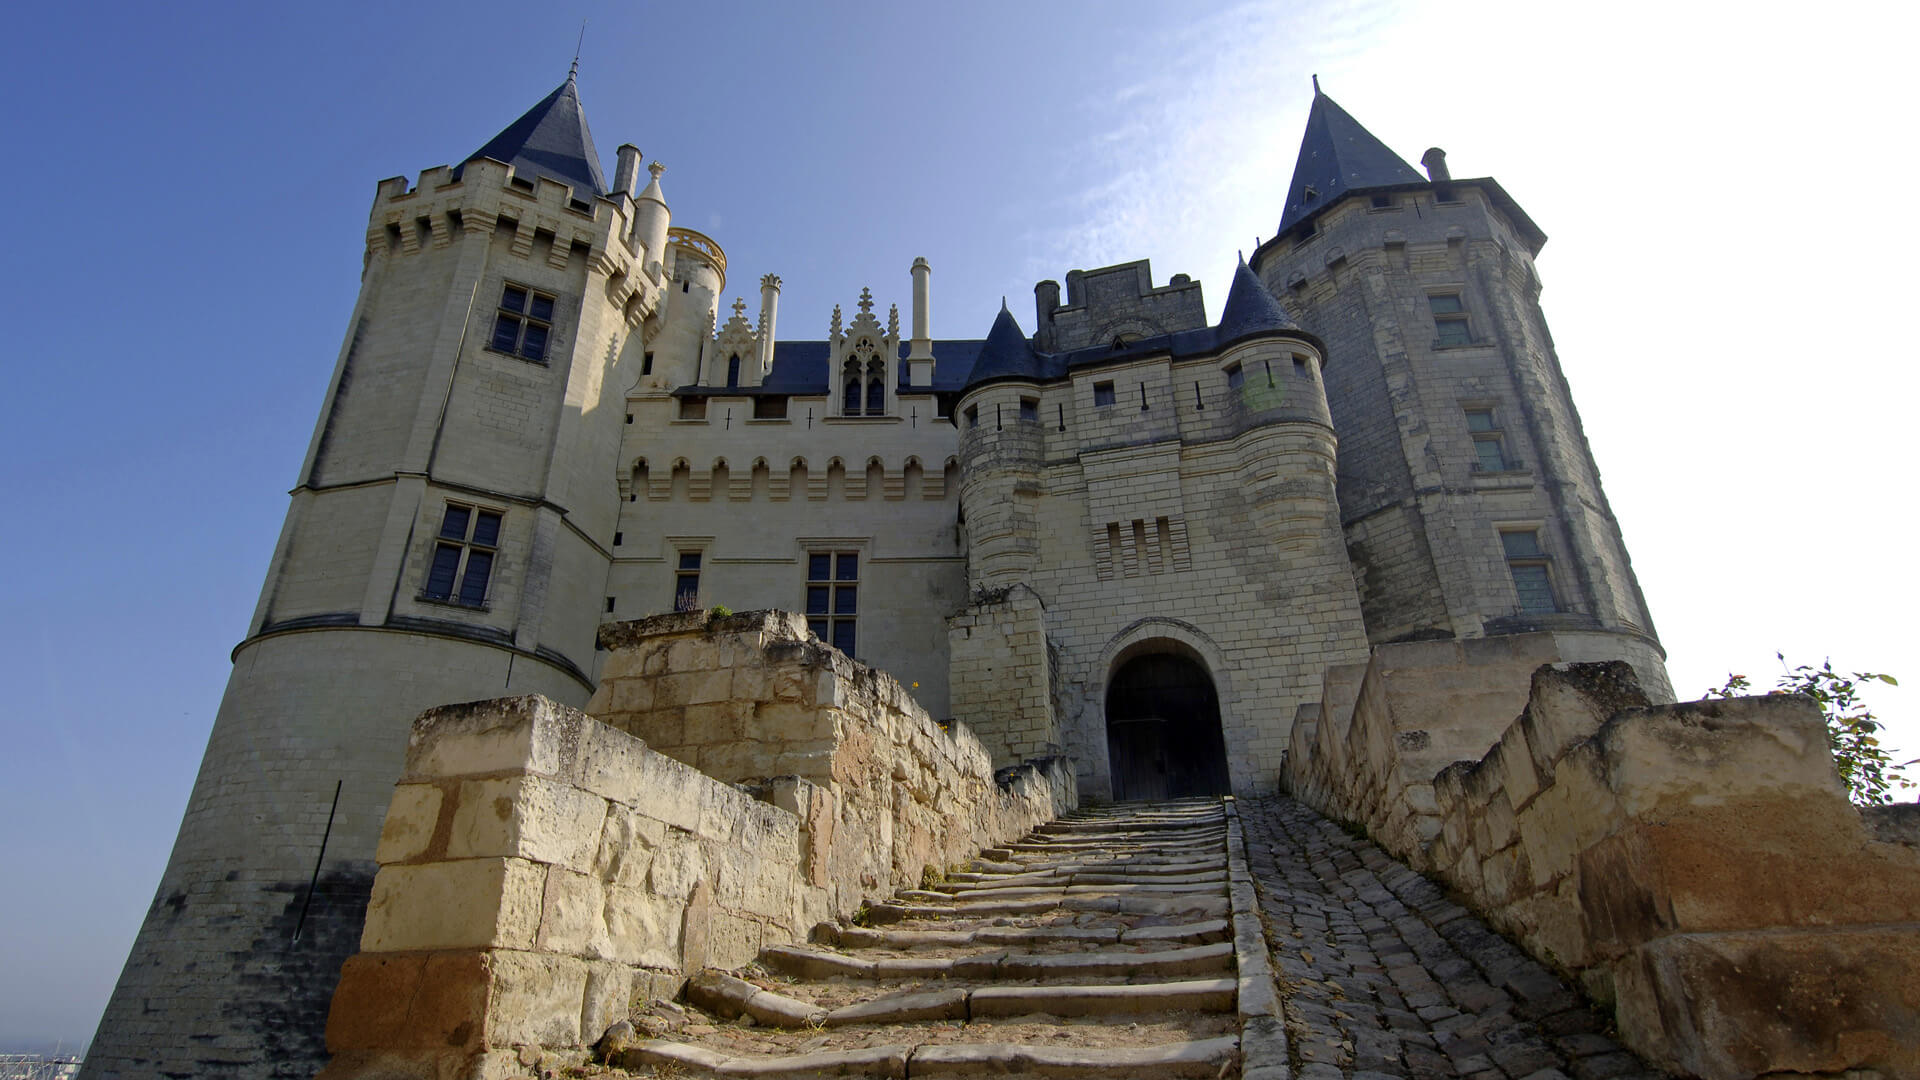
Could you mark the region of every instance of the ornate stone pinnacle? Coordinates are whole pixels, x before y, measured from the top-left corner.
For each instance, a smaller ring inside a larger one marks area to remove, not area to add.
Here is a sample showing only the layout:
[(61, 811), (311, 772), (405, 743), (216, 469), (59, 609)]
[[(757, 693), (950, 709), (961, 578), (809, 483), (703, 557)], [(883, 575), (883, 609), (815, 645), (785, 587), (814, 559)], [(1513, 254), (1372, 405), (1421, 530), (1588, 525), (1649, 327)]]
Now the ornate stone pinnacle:
[(648, 164), (648, 171), (655, 179), (659, 178), (664, 172), (666, 168), (663, 164), (656, 160)]
[(870, 314), (873, 304), (870, 288), (863, 287), (859, 302), (859, 306), (863, 314)]
[(770, 273), (763, 276), (760, 282), (762, 287), (771, 287), (777, 290), (782, 286), (782, 279), (774, 274)]
[(830, 336), (836, 339), (841, 336), (842, 326), (842, 313), (840, 305), (836, 304), (833, 309), (830, 332)]
[(893, 337), (898, 337), (899, 327), (899, 317), (898, 304), (890, 305), (888, 325), (888, 334)]

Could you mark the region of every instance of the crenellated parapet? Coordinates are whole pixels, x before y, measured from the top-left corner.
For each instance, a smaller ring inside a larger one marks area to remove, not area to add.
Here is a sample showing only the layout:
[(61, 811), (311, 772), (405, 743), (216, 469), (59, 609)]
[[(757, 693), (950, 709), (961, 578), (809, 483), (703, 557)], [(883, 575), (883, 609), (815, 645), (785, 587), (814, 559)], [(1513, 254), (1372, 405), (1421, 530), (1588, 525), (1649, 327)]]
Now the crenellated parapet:
[(827, 501), (831, 499), (861, 501), (944, 500), (961, 473), (959, 458), (895, 452), (849, 459), (845, 454), (797, 455), (760, 454), (693, 458), (682, 454), (633, 457), (618, 479), (623, 501), (676, 502)]
[(382, 255), (406, 257), (451, 246), (459, 235), (506, 233), (508, 254), (517, 260), (539, 261), (554, 271), (566, 271), (577, 251), (583, 255), (588, 274), (602, 280), (607, 301), (619, 308), (630, 327), (637, 327), (657, 307), (663, 291), (660, 283), (637, 271), (650, 257), (635, 235), (631, 200), (603, 197), (581, 200), (573, 187), (543, 176), (528, 180), (515, 176), (511, 166), (481, 158), (457, 169), (441, 165), (424, 171), (412, 186), (401, 176), (379, 183), (367, 230), (369, 260)]

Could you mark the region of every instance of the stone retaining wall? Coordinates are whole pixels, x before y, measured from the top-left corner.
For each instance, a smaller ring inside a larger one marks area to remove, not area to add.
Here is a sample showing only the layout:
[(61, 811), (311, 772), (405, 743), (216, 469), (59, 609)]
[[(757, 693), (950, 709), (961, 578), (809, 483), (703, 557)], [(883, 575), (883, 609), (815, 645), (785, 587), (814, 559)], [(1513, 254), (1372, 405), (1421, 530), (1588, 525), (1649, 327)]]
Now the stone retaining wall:
[[(942, 732), (893, 682), (812, 641), (797, 616), (763, 612), (715, 619), (700, 612), (611, 627), (608, 678), (594, 702), (622, 724), (681, 734), (675, 750), (735, 775), (712, 777), (587, 714), (533, 696), (440, 707), (416, 720), (383, 833), (361, 951), (345, 964), (327, 1025), (328, 1078), (516, 1075), (521, 1054), (590, 1044), (639, 997), (670, 997), (700, 967), (741, 967), (766, 944), (803, 940), (818, 922), (851, 916), (862, 901), (1030, 830), (1074, 806), (1073, 769), (1060, 760), (991, 773), (982, 747), (964, 732)], [(733, 734), (687, 742), (689, 715), (702, 725), (725, 723)], [(651, 695), (648, 709), (634, 708), (639, 684)], [(755, 748), (751, 755), (721, 753), (728, 744)]]
[[(1913, 844), (1913, 807), (1861, 812), (1850, 805), (1832, 761), (1820, 712), (1806, 698), (1770, 697), (1649, 706), (1629, 666), (1620, 662), (1538, 667), (1529, 677), (1518, 715), (1472, 756), (1420, 778), (1433, 755), (1471, 739), (1470, 720), (1496, 704), (1466, 699), (1458, 710), (1445, 709), (1446, 682), (1428, 683), (1418, 710), (1392, 684), (1416, 684), (1414, 664), (1385, 672), (1377, 659), (1360, 679), (1350, 673), (1323, 706), (1322, 727), (1348, 714), (1346, 737), (1297, 743), (1288, 779), (1303, 802), (1366, 827), (1383, 846), (1444, 883), (1535, 956), (1576, 976), (1596, 1000), (1613, 1007), (1622, 1040), (1658, 1064), (1687, 1075), (1723, 1080), (1775, 1073), (1838, 1074), (1849, 1069), (1877, 1069), (1889, 1076), (1920, 1075), (1920, 858)], [(1490, 670), (1521, 661), (1523, 641), (1480, 656)], [(1448, 662), (1472, 656), (1481, 643), (1449, 643)], [(1346, 752), (1336, 764), (1317, 756), (1328, 744)], [(1452, 723), (1428, 735), (1416, 716)], [(1353, 684), (1352, 707), (1339, 705)]]

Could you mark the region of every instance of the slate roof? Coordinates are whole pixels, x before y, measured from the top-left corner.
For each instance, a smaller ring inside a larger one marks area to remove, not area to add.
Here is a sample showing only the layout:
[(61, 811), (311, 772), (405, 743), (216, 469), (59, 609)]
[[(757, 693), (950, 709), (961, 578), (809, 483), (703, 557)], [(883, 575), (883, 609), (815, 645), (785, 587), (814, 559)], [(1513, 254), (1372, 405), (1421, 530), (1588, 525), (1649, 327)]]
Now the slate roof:
[(1064, 374), (1064, 367), (1050, 363), (1051, 357), (1037, 353), (1003, 300), (1003, 306), (997, 316), (966, 380), (966, 388), (993, 380), (1012, 378), (1036, 382)]
[(1278, 231), (1283, 233), (1352, 192), (1408, 185), (1425, 186), (1428, 181), (1328, 96), (1319, 92), (1317, 86)]
[[(983, 383), (1008, 379), (1039, 383), (1064, 378), (1074, 369), (1165, 353), (1176, 359), (1215, 354), (1241, 339), (1260, 334), (1279, 334), (1312, 343), (1324, 354), (1324, 345), (1292, 319), (1242, 258), (1237, 267), (1219, 325), (1145, 338), (1122, 345), (1097, 345), (1062, 353), (1039, 353), (1004, 303), (986, 338), (933, 341), (935, 369), (931, 392), (954, 396)], [(673, 391), (675, 396), (811, 396), (832, 394), (827, 366), (831, 353), (828, 341), (776, 341), (772, 367), (758, 387), (682, 386)], [(927, 393), (929, 388), (907, 386), (905, 364), (900, 366), (900, 393)], [(911, 343), (902, 340), (898, 356), (904, 361)]]
[(1302, 330), (1254, 273), (1243, 256), (1240, 260), (1216, 332), (1221, 345), (1252, 334), (1271, 331), (1284, 331), (1298, 334)]
[(488, 158), (512, 164), (517, 178), (545, 177), (572, 186), (575, 199), (590, 200), (608, 190), (579, 97), (574, 75), (569, 74), (568, 80), (465, 160)]
[[(831, 354), (828, 341), (775, 341), (773, 365), (758, 387), (684, 386), (674, 390), (674, 396), (800, 396), (829, 394), (827, 363)], [(936, 393), (959, 393), (963, 388), (985, 341), (978, 339), (934, 340), (932, 347), (936, 362), (932, 390)], [(908, 393), (927, 393), (929, 388), (906, 385), (907, 369), (901, 364), (898, 391)], [(899, 359), (904, 360), (910, 348), (910, 341), (900, 342)]]

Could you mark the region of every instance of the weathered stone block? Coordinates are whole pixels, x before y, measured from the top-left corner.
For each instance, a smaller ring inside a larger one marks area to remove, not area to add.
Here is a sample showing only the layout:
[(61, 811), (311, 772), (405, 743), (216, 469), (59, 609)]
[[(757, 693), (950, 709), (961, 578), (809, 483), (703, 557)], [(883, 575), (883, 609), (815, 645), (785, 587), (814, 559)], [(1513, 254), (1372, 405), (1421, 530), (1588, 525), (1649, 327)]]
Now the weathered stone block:
[(492, 983), (486, 1017), (486, 1042), (491, 1047), (530, 1045), (544, 1047), (566, 1047), (582, 1045), (581, 1023), (585, 1010), (586, 990), (591, 964), (578, 958), (504, 949), (491, 953)]
[(666, 826), (656, 819), (617, 804), (609, 807), (603, 826), (600, 847), (595, 859), (593, 873), (601, 880), (611, 885), (637, 887), (644, 883), (654, 852), (665, 839)]
[(598, 724), (582, 732), (574, 770), (566, 779), (585, 791), (613, 801), (630, 803), (644, 781), (648, 751), (645, 742), (639, 737)]
[(363, 953), (438, 949), (532, 947), (540, 919), (546, 867), (516, 858), (478, 858), (444, 863), (386, 866), (376, 876), (361, 943)]
[(608, 958), (628, 964), (678, 970), (685, 904), (658, 896), (642, 888), (612, 886), (606, 889), (603, 921)]
[(441, 1050), (471, 1051), (481, 1048), (491, 974), (488, 954), (476, 950), (435, 954), (361, 955), (351, 957), (342, 967), (341, 978), (327, 1022), (326, 1041), (329, 1051), (337, 1054), (360, 1050)]
[(654, 856), (647, 880), (649, 890), (655, 895), (667, 899), (684, 901), (690, 896), (694, 888), (706, 875), (706, 863), (699, 844), (691, 835), (679, 832), (671, 832), (664, 837)]
[(567, 771), (581, 725), (594, 722), (584, 714), (541, 697), (530, 695), (438, 707), (424, 712), (411, 729), (403, 778), (428, 777), (442, 778), (524, 771), (561, 775)]
[(757, 921), (716, 910), (711, 914), (706, 945), (706, 965), (728, 970), (740, 968), (756, 959), (762, 946), (763, 934), (762, 925)]
[(1677, 935), (1647, 945), (1614, 966), (1618, 1024), (1627, 1043), (1655, 1052), (1705, 1080), (1734, 1080), (1764, 1072), (1834, 1074), (1853, 1069), (1875, 1069), (1888, 1076), (1920, 1076), (1920, 931), (1909, 925)]
[(606, 887), (595, 875), (570, 872), (554, 866), (547, 875), (540, 926), (534, 946), (537, 951), (584, 957), (604, 956), (607, 950), (603, 914), (606, 903)]
[(463, 781), (460, 788), (447, 850), (449, 858), (513, 856), (579, 871), (591, 870), (606, 809), (605, 800), (566, 783), (535, 776)]
[(396, 787), (382, 830), (376, 860), (382, 864), (405, 862), (427, 854), (438, 824), (443, 798), (442, 790), (434, 784), (403, 784)]
[(635, 984), (634, 969), (626, 963), (608, 960), (589, 961), (580, 1026), (582, 1043), (593, 1044), (613, 1024), (627, 1018)]

